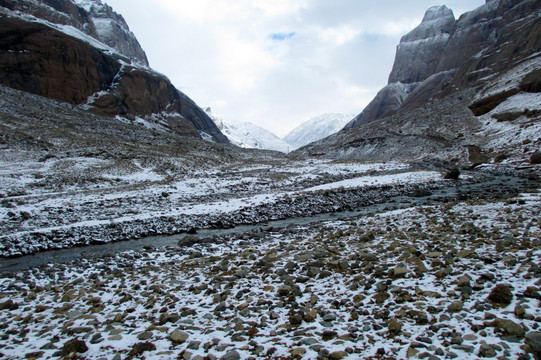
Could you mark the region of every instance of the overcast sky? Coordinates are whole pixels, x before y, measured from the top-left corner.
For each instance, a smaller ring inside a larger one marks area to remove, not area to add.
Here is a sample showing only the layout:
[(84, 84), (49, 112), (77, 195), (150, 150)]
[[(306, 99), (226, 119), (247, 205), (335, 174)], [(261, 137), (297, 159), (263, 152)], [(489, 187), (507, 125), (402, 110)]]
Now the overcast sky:
[(484, 0), (393, 0), (378, 1), (372, 0), (105, 0), (114, 10), (123, 15), (148, 56), (151, 67), (168, 76), (174, 85), (203, 107), (209, 106), (227, 122), (252, 122), (269, 130), (281, 137), (301, 123), (313, 117), (330, 112), (358, 114), (386, 83), (400, 37), (420, 23), (426, 9), (431, 6), (445, 4), (453, 10), (456, 17), (483, 4)]

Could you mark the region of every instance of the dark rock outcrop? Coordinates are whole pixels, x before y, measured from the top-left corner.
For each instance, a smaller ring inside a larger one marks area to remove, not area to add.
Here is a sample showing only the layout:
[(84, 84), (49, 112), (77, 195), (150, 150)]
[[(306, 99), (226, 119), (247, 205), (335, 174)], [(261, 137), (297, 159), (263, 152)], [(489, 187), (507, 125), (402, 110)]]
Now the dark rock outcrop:
[(91, 111), (97, 114), (113, 117), (118, 115), (131, 120), (139, 117), (156, 124), (167, 130), (184, 136), (201, 137), (202, 132), (211, 136), (214, 141), (226, 143), (227, 139), (219, 130), (205, 112), (184, 94), (177, 90), (166, 77), (147, 68), (118, 53), (98, 48), (87, 42), (69, 35), (52, 26), (5, 14), (0, 12), (0, 84), (20, 90), (70, 103)]
[(349, 159), (431, 161), (439, 166), (452, 167), (472, 167), (498, 160), (514, 158), (528, 162), (530, 157), (541, 144), (540, 124), (541, 104), (534, 93), (541, 91), (541, 21), (541, 0), (492, 0), (455, 20), (451, 10), (443, 6), (430, 8), (419, 26), (401, 39), (388, 83), (376, 96), (368, 106), (338, 133), (300, 149), (293, 155)]
[(101, 0), (95, 0), (79, 5), (79, 1), (65, 0), (21, 0), (17, 1), (7, 0), (0, 0), (0, 6), (13, 11), (18, 11), (25, 14), (31, 15), (54, 24), (71, 26), (85, 34), (111, 47), (121, 54), (144, 65), (148, 66), (148, 61), (145, 53), (134, 35), (130, 30), (122, 16), (113, 11), (111, 7), (101, 2)]
[[(421, 24), (402, 38), (397, 50), (394, 64), (389, 79), (389, 83), (364, 110), (345, 128), (353, 128), (393, 114), (412, 110), (433, 100), (441, 99), (456, 91), (478, 85), (510, 69), (541, 50), (541, 24), (539, 20), (541, 5), (541, 0), (496, 0), (489, 2), (475, 10), (465, 14), (455, 21), (452, 11), (444, 6), (431, 7), (426, 13)], [(538, 76), (532, 75), (525, 79), (520, 89), (512, 89), (500, 94), (492, 94), (490, 98), (478, 99), (478, 103), (472, 104), (472, 110), (476, 116), (486, 113), (509, 97), (520, 91), (538, 91), (541, 87)], [(379, 97), (380, 93), (391, 94), (392, 88), (405, 87), (404, 83), (419, 91)], [(374, 111), (374, 109), (387, 109), (384, 111)]]

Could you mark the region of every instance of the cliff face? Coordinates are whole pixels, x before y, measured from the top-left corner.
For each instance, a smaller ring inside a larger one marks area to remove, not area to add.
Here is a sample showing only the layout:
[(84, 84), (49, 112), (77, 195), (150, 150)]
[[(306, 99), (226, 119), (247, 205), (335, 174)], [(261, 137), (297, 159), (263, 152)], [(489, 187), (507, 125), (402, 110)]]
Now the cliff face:
[[(389, 96), (377, 96), (347, 127), (351, 128), (404, 111), (410, 111), (432, 100), (440, 99), (456, 91), (475, 86), (489, 77), (497, 76), (539, 51), (541, 44), (540, 0), (494, 0), (462, 16), (456, 22), (451, 10), (444, 6), (432, 7), (426, 13), (421, 24), (402, 38), (398, 46), (394, 64), (389, 79), (389, 84), (380, 93)], [(405, 89), (397, 94), (393, 89), (397, 88)], [(385, 111), (374, 111), (374, 109), (385, 109)]]
[(98, 0), (20, 0), (16, 1), (6, 0), (0, 0), (0, 6), (12, 11), (16, 11), (27, 16), (33, 16), (39, 19), (55, 24), (72, 26), (87, 35), (111, 47), (121, 54), (148, 67), (148, 61), (145, 53), (122, 16), (113, 11), (111, 7)]
[(541, 147), (541, 0), (490, 0), (480, 7), (463, 15), (455, 21), (452, 12), (444, 6), (430, 8), (426, 13), (421, 24), (401, 39), (388, 83), (376, 96), (368, 106), (339, 133), (302, 149), (300, 154), (330, 157), (394, 160), (404, 160), (436, 158), (440, 161), (470, 166), (486, 161), (500, 161), (512, 155), (518, 161), (528, 161)]
[[(39, 95), (67, 102), (98, 114), (113, 117), (118, 116), (133, 120), (138, 117), (166, 129), (184, 136), (201, 137), (209, 137), (218, 142), (228, 142), (227, 138), (223, 135), (208, 116), (188, 97), (176, 89), (166, 77), (141, 64), (142, 59), (135, 59), (119, 52), (114, 48), (96, 40), (93, 36), (85, 36), (94, 32), (91, 25), (95, 22), (88, 22), (89, 13), (82, 8), (67, 0), (47, 1), (48, 5), (31, 1), (34, 14), (44, 11), (52, 4), (59, 10), (47, 11), (50, 20), (57, 20), (53, 16), (67, 15), (61, 19), (65, 25), (39, 21), (25, 14), (0, 7), (0, 84)], [(84, 23), (85, 32), (80, 31), (75, 25)], [(93, 0), (90, 9), (99, 1)], [(122, 42), (120, 37), (117, 41)]]

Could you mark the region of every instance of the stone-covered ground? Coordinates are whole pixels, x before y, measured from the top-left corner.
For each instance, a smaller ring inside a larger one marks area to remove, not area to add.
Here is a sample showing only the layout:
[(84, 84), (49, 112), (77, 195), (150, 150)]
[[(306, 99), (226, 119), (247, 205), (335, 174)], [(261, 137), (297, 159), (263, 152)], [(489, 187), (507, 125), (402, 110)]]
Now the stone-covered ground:
[(64, 357), (76, 359), (261, 359), (403, 359), (407, 358), (456, 359), (496, 358), (501, 359), (531, 359), (533, 349), (539, 351), (541, 264), (541, 193), (533, 192), (498, 202), (463, 202), (410, 208), (342, 221), (328, 222), (274, 231), (269, 229), (231, 238), (216, 238), (202, 244), (128, 252), (95, 260), (82, 259), (72, 264), (46, 266), (0, 278), (0, 357), (7, 359)]

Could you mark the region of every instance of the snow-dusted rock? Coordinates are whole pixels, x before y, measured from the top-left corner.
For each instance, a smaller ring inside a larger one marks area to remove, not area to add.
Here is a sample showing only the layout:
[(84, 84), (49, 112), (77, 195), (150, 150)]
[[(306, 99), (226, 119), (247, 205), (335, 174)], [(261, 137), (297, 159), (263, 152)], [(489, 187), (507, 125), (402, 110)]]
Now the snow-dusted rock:
[(283, 140), (292, 146), (290, 148), (295, 149), (301, 147), (310, 143), (324, 138), (338, 131), (344, 127), (348, 121), (352, 119), (355, 116), (351, 114), (331, 113), (327, 113), (313, 118), (301, 124), (286, 135)]
[(285, 153), (287, 153), (292, 147), (287, 143), (269, 131), (252, 123), (248, 122), (237, 123), (231, 122), (225, 122), (218, 116), (212, 113), (211, 107), (207, 107), (205, 111), (215, 124), (229, 140), (232, 143), (242, 148), (259, 149), (279, 151)]

